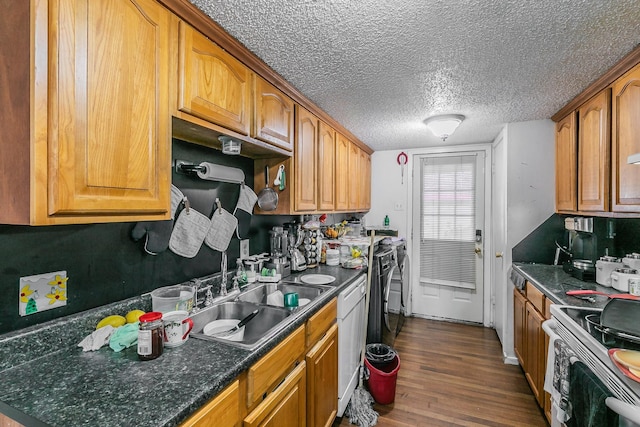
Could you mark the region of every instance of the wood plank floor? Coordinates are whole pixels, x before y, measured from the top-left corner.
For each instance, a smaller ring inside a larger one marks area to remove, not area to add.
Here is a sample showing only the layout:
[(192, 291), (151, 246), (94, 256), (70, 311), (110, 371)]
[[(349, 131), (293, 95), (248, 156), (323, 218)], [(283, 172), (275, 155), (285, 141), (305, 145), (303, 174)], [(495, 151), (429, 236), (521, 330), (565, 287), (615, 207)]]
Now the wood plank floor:
[[(494, 330), (482, 327), (414, 318), (408, 318), (394, 345), (402, 363), (398, 373), (395, 403), (386, 406), (375, 404), (374, 408), (380, 415), (377, 425), (381, 427), (496, 426), (547, 426), (546, 421), (533, 396), (520, 367), (502, 364), (501, 345)], [(336, 419), (332, 427), (353, 426), (346, 417)]]

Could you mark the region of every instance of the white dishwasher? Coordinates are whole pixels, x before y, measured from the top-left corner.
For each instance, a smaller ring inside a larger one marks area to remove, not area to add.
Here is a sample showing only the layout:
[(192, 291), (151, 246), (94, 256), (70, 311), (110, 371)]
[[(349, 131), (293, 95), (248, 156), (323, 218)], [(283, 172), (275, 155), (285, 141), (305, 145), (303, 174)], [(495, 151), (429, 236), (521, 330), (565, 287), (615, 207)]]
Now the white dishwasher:
[(362, 275), (338, 295), (337, 315), (338, 331), (338, 411), (337, 416), (341, 417), (359, 381), (359, 373), (360, 357), (365, 338), (364, 324), (365, 318), (366, 275)]

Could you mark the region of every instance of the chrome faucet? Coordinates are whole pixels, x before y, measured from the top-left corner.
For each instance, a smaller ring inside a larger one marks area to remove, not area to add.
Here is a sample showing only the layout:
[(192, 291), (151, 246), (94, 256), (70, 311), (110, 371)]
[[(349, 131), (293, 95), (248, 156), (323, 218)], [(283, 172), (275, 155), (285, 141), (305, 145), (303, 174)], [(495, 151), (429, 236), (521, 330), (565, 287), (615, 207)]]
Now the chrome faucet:
[(227, 256), (226, 251), (222, 251), (224, 252), (221, 252), (222, 257), (221, 258), (221, 276), (220, 291), (219, 295), (222, 296), (226, 296), (227, 294)]

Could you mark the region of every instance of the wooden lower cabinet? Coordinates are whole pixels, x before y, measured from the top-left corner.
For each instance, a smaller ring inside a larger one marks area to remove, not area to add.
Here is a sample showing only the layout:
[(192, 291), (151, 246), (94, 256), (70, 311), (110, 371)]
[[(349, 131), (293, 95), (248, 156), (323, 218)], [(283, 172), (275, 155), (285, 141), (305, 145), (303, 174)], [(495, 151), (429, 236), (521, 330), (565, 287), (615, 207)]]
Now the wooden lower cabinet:
[[(551, 395), (545, 391), (544, 394), (544, 408), (543, 406), (545, 416), (550, 424), (551, 422)], [(545, 319), (547, 320), (551, 318), (550, 308), (552, 304), (551, 300), (546, 299), (545, 310)], [(549, 345), (549, 337), (546, 333), (544, 334), (545, 340), (544, 348), (548, 349)], [(545, 354), (545, 365), (544, 363), (545, 368), (544, 372), (546, 373), (548, 351)]]
[(330, 427), (337, 414), (338, 392), (338, 326), (334, 323), (324, 337), (308, 352), (306, 357), (307, 369), (307, 427)]
[(248, 427), (296, 427), (305, 425), (306, 417), (306, 363), (303, 361), (289, 374), (281, 384), (244, 419), (243, 426)]
[(546, 335), (541, 326), (546, 319), (541, 311), (545, 311), (545, 297), (528, 283), (527, 291), (537, 293), (529, 300), (527, 294), (515, 289), (514, 294), (514, 350), (523, 369), (527, 380), (536, 399), (541, 408), (544, 408), (544, 381), (546, 365), (547, 345)]
[(204, 427), (208, 426), (225, 427), (237, 427), (241, 426), (240, 406), (240, 396), (239, 381), (236, 380), (208, 403), (186, 420), (180, 427)]

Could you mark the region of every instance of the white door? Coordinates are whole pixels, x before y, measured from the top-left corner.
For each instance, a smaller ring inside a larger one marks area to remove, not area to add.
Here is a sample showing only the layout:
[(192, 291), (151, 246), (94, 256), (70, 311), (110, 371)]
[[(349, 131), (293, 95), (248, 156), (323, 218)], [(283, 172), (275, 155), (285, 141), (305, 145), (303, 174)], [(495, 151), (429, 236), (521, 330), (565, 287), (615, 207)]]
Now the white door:
[(479, 323), (483, 323), (483, 266), (482, 253), (484, 237), (484, 151), (475, 151), (417, 156), (414, 160), (413, 207), (413, 252), (419, 280), (413, 282), (412, 303), (413, 314), (421, 317), (442, 318)]

